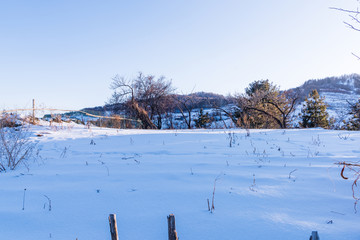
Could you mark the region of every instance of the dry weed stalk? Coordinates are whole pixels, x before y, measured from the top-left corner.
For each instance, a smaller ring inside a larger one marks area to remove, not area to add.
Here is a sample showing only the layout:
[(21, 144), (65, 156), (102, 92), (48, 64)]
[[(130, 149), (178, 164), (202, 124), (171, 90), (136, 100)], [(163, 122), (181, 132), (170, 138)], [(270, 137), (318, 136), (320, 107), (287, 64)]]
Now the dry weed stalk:
[(249, 186), (249, 189), (254, 192), (257, 192), (256, 188), (255, 190), (256, 186), (256, 183), (255, 174), (253, 174), (253, 184)]
[(211, 212), (212, 214), (215, 209), (215, 196), (216, 186), (216, 182), (220, 179), (220, 175), (222, 174), (219, 175), (215, 178), (214, 183), (212, 196), (211, 209), (209, 206), (209, 199), (208, 202), (208, 207), (210, 212)]
[(343, 166), (343, 167), (340, 174), (343, 179), (348, 180), (349, 178), (344, 175), (345, 168), (353, 172), (354, 178), (354, 180), (352, 184), (352, 196), (355, 200), (354, 205), (355, 214), (357, 211), (357, 205), (360, 199), (360, 196), (357, 196), (356, 192), (355, 192), (358, 186), (357, 183), (360, 178), (360, 162), (337, 162), (336, 165)]
[[(299, 169), (295, 169), (291, 171), (290, 170), (289, 177), (287, 178), (291, 179), (291, 174), (298, 170)], [(295, 179), (297, 178), (293, 179), (294, 183), (295, 181)]]
[[(52, 207), (51, 206), (51, 199), (46, 195), (43, 196), (48, 200), (48, 211), (51, 211)], [(45, 204), (44, 207), (45, 209)]]

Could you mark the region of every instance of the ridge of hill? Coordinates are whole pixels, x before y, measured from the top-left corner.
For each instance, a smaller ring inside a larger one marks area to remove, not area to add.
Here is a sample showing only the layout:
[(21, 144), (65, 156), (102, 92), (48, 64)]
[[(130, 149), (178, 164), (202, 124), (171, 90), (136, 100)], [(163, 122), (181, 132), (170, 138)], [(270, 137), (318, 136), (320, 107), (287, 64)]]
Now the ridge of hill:
[(334, 117), (339, 120), (344, 120), (349, 111), (350, 103), (355, 103), (360, 97), (360, 74), (352, 74), (348, 75), (343, 75), (339, 77), (329, 77), (322, 79), (315, 79), (309, 80), (300, 86), (286, 91), (295, 91), (299, 96), (300, 102), (304, 101), (310, 92), (315, 89), (319, 92), (320, 96), (325, 97), (325, 101), (328, 105), (327, 109), (330, 115)]

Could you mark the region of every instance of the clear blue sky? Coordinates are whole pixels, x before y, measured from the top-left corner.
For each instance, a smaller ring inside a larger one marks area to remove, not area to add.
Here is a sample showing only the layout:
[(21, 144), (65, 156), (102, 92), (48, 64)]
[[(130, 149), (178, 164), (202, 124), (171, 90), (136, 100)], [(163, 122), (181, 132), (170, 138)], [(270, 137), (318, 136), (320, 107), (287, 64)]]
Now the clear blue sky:
[(129, 77), (135, 76), (139, 70), (147, 74), (164, 75), (171, 80), (179, 93), (187, 93), (191, 91), (208, 91), (224, 94), (240, 92), (253, 80), (268, 79), (284, 89), (298, 86), (308, 79), (328, 77), (360, 72), (360, 63), (350, 52), (360, 53), (360, 34), (345, 27), (341, 21), (347, 20), (347, 15), (328, 8), (332, 6), (356, 9), (357, 0), (177, 0), (134, 0), (130, 1), (112, 0), (101, 1), (97, 0), (0, 0), (0, 80), (1, 84), (0, 108), (29, 107), (33, 97), (41, 106), (75, 109), (103, 104), (112, 95), (109, 87), (112, 77), (117, 74)]

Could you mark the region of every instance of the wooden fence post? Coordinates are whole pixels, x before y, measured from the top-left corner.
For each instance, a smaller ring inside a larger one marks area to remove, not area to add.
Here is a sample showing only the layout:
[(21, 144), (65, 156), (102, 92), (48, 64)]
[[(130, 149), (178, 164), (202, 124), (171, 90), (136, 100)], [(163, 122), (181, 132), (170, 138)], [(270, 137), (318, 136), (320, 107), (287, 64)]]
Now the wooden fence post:
[(175, 216), (172, 214), (171, 214), (167, 217), (168, 223), (168, 239), (171, 240), (178, 240), (178, 238), (175, 225)]
[(114, 214), (110, 214), (109, 217), (110, 230), (111, 236), (111, 240), (118, 240), (118, 235), (116, 219), (116, 215)]
[(312, 233), (310, 237), (310, 240), (320, 240), (319, 236), (317, 231), (312, 231)]

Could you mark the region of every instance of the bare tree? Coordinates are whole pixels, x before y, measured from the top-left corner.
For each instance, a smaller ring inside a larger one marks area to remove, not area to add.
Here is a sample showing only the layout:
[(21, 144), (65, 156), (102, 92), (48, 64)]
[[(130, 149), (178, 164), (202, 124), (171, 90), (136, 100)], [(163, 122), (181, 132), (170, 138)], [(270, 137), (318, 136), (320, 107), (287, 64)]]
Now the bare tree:
[(117, 75), (114, 77), (110, 87), (114, 92), (110, 100), (110, 103), (124, 103), (128, 105), (134, 115), (142, 121), (144, 128), (154, 129), (156, 128), (160, 129), (162, 126), (162, 122), (163, 116), (169, 109), (170, 94), (172, 93), (173, 89), (170, 81), (167, 81), (165, 77), (162, 76), (157, 79), (152, 75), (144, 75), (141, 71), (135, 79), (126, 79)]
[(131, 110), (134, 114), (142, 123), (142, 127), (146, 129), (155, 129), (156, 127), (150, 119), (146, 110), (139, 105), (135, 97), (136, 86), (134, 80), (129, 80), (117, 75), (113, 79), (110, 88), (115, 90), (110, 100), (111, 104), (117, 103), (124, 102)]
[(167, 81), (163, 75), (157, 79), (152, 75), (145, 76), (140, 72), (135, 82), (137, 93), (137, 97), (138, 101), (144, 108), (149, 114), (150, 119), (154, 122), (156, 122), (157, 128), (161, 129), (162, 126), (163, 114), (171, 110), (171, 103), (172, 98), (170, 96), (174, 89), (173, 89), (171, 81)]
[(175, 102), (176, 107), (178, 108), (186, 125), (187, 125), (187, 128), (190, 129), (192, 128), (192, 113), (195, 107), (195, 103), (196, 99), (195, 99), (194, 95), (190, 94), (186, 95), (174, 95), (173, 98)]

